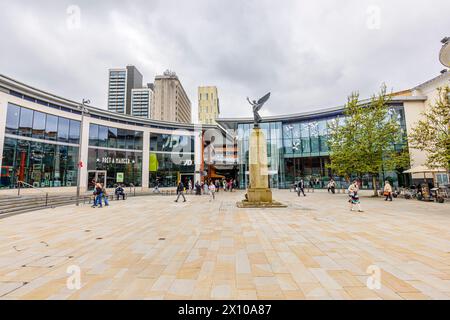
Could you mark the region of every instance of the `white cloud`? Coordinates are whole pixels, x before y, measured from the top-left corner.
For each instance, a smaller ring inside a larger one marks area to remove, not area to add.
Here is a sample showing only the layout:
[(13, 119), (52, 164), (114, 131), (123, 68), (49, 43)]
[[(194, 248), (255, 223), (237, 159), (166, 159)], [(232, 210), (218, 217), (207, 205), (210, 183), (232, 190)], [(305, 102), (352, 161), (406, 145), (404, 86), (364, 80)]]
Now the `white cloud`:
[[(30, 3), (1, 0), (0, 28), (3, 32), (0, 59), (0, 72), (24, 82), (62, 96), (78, 100), (87, 97), (98, 107), (106, 107), (107, 81), (107, 69), (133, 64), (143, 73), (145, 82), (152, 82), (155, 75), (169, 68), (177, 72), (196, 110), (197, 85), (218, 85), (222, 116), (251, 116), (250, 108), (245, 101), (245, 97), (258, 98), (270, 90), (273, 95), (265, 107), (265, 114), (284, 114), (344, 104), (347, 95), (356, 90), (365, 98), (375, 92), (382, 82), (396, 90), (412, 87), (436, 75), (443, 68), (438, 62), (439, 40), (450, 32), (450, 2), (443, 0), (431, 3), (420, 1), (357, 0), (342, 2), (327, 0), (313, 2), (309, 1), (230, 0), (168, 1), (110, 1), (106, 2), (76, 1), (38, 1)], [(77, 4), (81, 10), (81, 28), (72, 30), (66, 26), (67, 6)], [(380, 29), (367, 28), (367, 10), (368, 6), (378, 6), (380, 10)]]

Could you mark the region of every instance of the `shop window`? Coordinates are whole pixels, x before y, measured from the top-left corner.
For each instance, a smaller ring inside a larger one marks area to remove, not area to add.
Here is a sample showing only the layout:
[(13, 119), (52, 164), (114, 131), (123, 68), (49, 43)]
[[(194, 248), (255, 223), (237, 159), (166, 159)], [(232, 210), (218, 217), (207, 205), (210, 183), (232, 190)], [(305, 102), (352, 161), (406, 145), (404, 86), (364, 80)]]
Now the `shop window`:
[(95, 124), (90, 124), (89, 135), (89, 145), (92, 146), (97, 146), (99, 145), (98, 140), (98, 136), (99, 126)]
[(79, 143), (80, 131), (80, 127), (81, 123), (79, 121), (71, 120), (70, 121), (69, 140), (70, 143), (77, 144)]
[(19, 125), (18, 134), (22, 136), (31, 137), (32, 133), (33, 117), (33, 110), (28, 109), (24, 108), (21, 108)]
[(69, 142), (69, 131), (70, 123), (69, 119), (63, 118), (59, 118), (58, 121), (58, 134), (57, 132), (58, 141), (63, 142)]
[(46, 119), (46, 114), (41, 112), (35, 111), (34, 110), (33, 128), (32, 133), (32, 137), (34, 138), (41, 139), (45, 139)]
[(6, 121), (6, 133), (15, 134), (16, 136), (19, 132), (18, 128), (19, 130), (20, 111), (21, 107), (12, 104), (8, 104), (7, 116)]
[(57, 140), (58, 124), (58, 117), (56, 116), (51, 115), (47, 115), (46, 120), (45, 139), (50, 140)]

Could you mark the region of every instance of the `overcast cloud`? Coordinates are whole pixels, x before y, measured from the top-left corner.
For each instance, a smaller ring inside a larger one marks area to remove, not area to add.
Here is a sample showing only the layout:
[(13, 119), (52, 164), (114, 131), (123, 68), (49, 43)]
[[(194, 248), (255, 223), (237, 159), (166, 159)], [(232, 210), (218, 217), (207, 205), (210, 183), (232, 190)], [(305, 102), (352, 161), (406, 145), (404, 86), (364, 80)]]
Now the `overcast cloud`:
[[(216, 85), (219, 91), (222, 117), (250, 116), (250, 109), (245, 100), (246, 96), (258, 98), (271, 90), (272, 96), (263, 114), (268, 115), (292, 113), (341, 105), (352, 91), (359, 91), (363, 98), (377, 91), (382, 82), (394, 90), (410, 88), (435, 76), (443, 69), (438, 60), (441, 38), (450, 35), (450, 0), (425, 1), (407, 0), (395, 1), (374, 0), (330, 1), (326, 0), (312, 1), (225, 0), (173, 1), (148, 0), (144, 1), (0, 1), (0, 28), (1, 34), (0, 73), (55, 94), (79, 101), (83, 98), (89, 98), (94, 106), (106, 109), (108, 68), (134, 64), (144, 76), (144, 82), (153, 82), (154, 76), (169, 68), (177, 73), (191, 100), (195, 119), (197, 108), (197, 86), (202, 85)], [(73, 28), (74, 15), (66, 13), (69, 5), (76, 5), (81, 9), (80, 26)]]

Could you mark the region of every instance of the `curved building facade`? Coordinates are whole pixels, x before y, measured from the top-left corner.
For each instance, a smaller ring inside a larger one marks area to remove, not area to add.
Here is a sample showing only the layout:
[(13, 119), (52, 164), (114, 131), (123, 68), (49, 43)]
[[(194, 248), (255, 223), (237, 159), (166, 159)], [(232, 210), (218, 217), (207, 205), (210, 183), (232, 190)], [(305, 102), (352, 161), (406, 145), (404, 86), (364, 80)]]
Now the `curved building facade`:
[(192, 124), (184, 124), (153, 120), (119, 114), (89, 106), (85, 107), (83, 112), (80, 104), (34, 88), (7, 77), (0, 75), (0, 163), (1, 168), (0, 189), (16, 188), (18, 180), (37, 188), (68, 187), (76, 187), (79, 173), (81, 190), (89, 190), (93, 179), (102, 182), (109, 188), (121, 182), (127, 186), (136, 186), (145, 189), (152, 186), (157, 177), (161, 186), (175, 186), (179, 179), (200, 179), (201, 143), (203, 130), (218, 129), (214, 126), (197, 127)]
[[(80, 174), (80, 188), (85, 191), (91, 189), (93, 180), (102, 182), (108, 187), (113, 187), (119, 183), (144, 189), (152, 187), (157, 178), (161, 187), (174, 187), (178, 181), (199, 181), (206, 178), (214, 179), (235, 178), (240, 188), (248, 186), (248, 167), (249, 137), (253, 119), (245, 118), (219, 118), (216, 125), (196, 125), (153, 120), (115, 113), (89, 106), (82, 108), (79, 103), (48, 93), (4, 76), (0, 75), (0, 189), (11, 189), (17, 186), (18, 181), (22, 181), (36, 188), (75, 188)], [(344, 106), (316, 111), (264, 118), (261, 128), (265, 131), (268, 153), (270, 186), (274, 188), (288, 188), (302, 176), (311, 187), (322, 188), (332, 176), (340, 184), (344, 182), (326, 167), (329, 160), (327, 124), (343, 116)], [(394, 94), (389, 109), (389, 116), (397, 120), (404, 131), (405, 140), (398, 148), (403, 147), (414, 124), (436, 99), (436, 88), (450, 84), (450, 76), (447, 72), (412, 89)], [(400, 172), (381, 172), (379, 180), (388, 178), (397, 186), (408, 185), (415, 179), (423, 179), (423, 175), (417, 177), (404, 175)], [(410, 149), (412, 167), (426, 163), (426, 155), (419, 151)], [(362, 188), (372, 188), (370, 176), (363, 176)], [(448, 175), (437, 175), (439, 183), (448, 183)]]

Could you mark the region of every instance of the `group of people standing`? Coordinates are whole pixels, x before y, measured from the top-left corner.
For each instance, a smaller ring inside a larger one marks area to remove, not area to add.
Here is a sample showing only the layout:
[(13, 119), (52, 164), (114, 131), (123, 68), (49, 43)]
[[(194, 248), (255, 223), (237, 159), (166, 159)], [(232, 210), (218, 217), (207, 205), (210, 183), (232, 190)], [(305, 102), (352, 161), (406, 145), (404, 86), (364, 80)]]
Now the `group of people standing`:
[(178, 183), (176, 191), (177, 195), (175, 202), (177, 202), (182, 196), (183, 202), (187, 202), (186, 201), (185, 193), (188, 189), (190, 193), (194, 191), (195, 195), (199, 195), (206, 194), (210, 196), (210, 201), (215, 200), (215, 195), (222, 189), (225, 191), (233, 192), (233, 190), (236, 186), (236, 183), (234, 179), (226, 180), (227, 179), (217, 180), (219, 179), (213, 181), (212, 179), (204, 182), (197, 181), (193, 186), (191, 180), (188, 181), (187, 186), (181, 181)]

